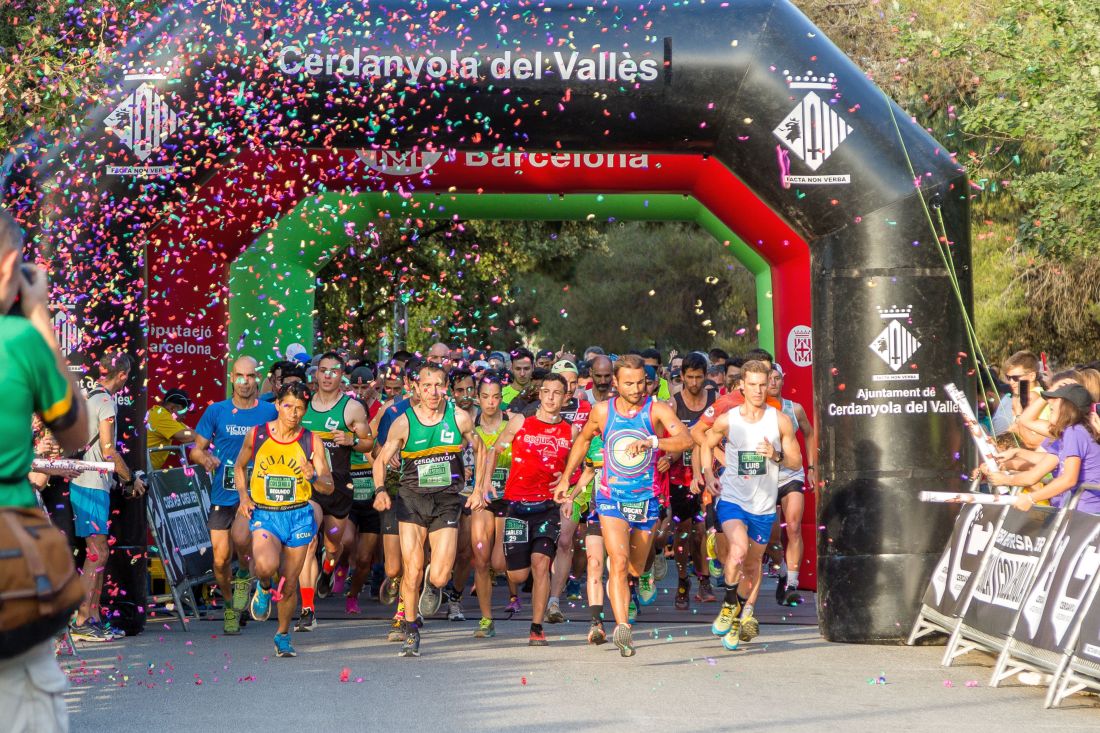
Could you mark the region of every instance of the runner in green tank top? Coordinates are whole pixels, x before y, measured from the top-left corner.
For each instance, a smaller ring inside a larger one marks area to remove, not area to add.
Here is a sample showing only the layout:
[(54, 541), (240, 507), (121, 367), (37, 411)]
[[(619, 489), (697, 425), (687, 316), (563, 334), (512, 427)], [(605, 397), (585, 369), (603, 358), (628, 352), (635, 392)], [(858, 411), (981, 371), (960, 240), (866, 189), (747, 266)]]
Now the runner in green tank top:
[[(451, 576), (457, 548), (459, 516), (464, 505), (477, 510), (483, 503), (478, 491), (467, 499), (458, 494), (465, 483), (461, 454), (464, 444), (478, 444), (472, 420), (465, 412), (457, 411), (446, 399), (446, 375), (442, 368), (426, 363), (418, 369), (415, 387), (420, 401), (396, 419), (390, 429), (384, 446), (376, 457), (373, 472), (376, 486), (385, 481), (386, 464), (399, 453), (403, 461), (401, 484), (395, 501), (387, 492), (377, 493), (374, 507), (383, 512), (396, 505), (404, 572), (401, 591), (407, 614), (417, 609), (424, 617), (434, 614), (440, 606), (443, 587)], [(404, 621), (406, 635), (400, 656), (419, 656), (419, 621)], [(424, 540), (429, 542), (432, 562), (425, 573), (424, 560)]]
[(369, 452), (373, 445), (373, 437), (364, 405), (345, 394), (343, 381), (345, 366), (342, 356), (334, 352), (325, 352), (319, 361), (316, 375), (318, 390), (309, 402), (302, 424), (320, 438), (328, 453), (335, 487), (331, 495), (314, 494), (311, 500), (322, 509), (322, 520), (319, 533), (323, 539), (324, 557), (319, 569), (316, 557), (316, 544), (312, 545), (301, 574), (302, 613), (294, 630), (309, 631), (316, 628), (314, 597), (319, 587), (323, 598), (332, 587), (332, 575), (340, 555), (347, 549), (343, 545), (348, 517), (352, 508), (353, 494), (351, 482), (351, 455), (354, 451)]

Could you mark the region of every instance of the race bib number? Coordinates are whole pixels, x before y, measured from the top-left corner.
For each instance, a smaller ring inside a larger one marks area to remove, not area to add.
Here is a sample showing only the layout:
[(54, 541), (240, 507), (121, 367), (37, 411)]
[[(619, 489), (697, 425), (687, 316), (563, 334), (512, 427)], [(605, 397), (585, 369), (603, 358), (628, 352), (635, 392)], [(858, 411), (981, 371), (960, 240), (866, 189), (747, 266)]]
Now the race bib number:
[(526, 521), (522, 519), (508, 516), (505, 520), (503, 540), (503, 544), (523, 544), (528, 542), (528, 525)]
[(691, 467), (693, 460), (693, 450), (688, 450), (683, 452), (682, 457), (682, 465), (686, 467)]
[(508, 468), (495, 468), (491, 477), (491, 482), (492, 492), (495, 497), (499, 497), (503, 495), (508, 475)]
[(293, 501), (297, 484), (297, 479), (292, 476), (275, 475), (269, 474), (264, 477), (264, 491), (266, 501), (270, 503), (287, 503)]
[(451, 471), (449, 462), (431, 462), (417, 465), (418, 486), (421, 488), (443, 488), (448, 487), (451, 483)]
[(648, 521), (648, 510), (649, 500), (641, 500), (643, 501), (625, 502), (619, 502), (619, 508), (625, 519), (629, 522), (638, 523)]
[(761, 453), (754, 451), (738, 451), (738, 475), (743, 476), (762, 476), (767, 474), (766, 458)]
[(353, 501), (369, 501), (375, 496), (375, 485), (372, 473), (369, 472), (363, 473), (356, 472), (352, 474)]
[(235, 465), (233, 461), (227, 461), (223, 463), (223, 489), (228, 492), (236, 493), (234, 466)]

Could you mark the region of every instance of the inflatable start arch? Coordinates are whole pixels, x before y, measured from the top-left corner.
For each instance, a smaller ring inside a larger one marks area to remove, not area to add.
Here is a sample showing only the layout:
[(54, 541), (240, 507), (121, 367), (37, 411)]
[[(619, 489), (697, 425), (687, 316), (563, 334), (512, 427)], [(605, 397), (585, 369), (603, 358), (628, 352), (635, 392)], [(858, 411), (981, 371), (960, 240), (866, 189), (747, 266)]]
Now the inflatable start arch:
[[(736, 0), (709, 4), (525, 2), (490, 4), (191, 0), (168, 11), (109, 62), (107, 100), (64, 137), (34, 144), (4, 178), (5, 203), (28, 228), (39, 254), (52, 266), (63, 343), (75, 365), (89, 364), (107, 347), (122, 346), (144, 363), (122, 405), (131, 449), (140, 447), (146, 377), (152, 394), (184, 385), (200, 405), (225, 395), (224, 357), (244, 352), (269, 360), (289, 339), (310, 342), (314, 272), (358, 230), (383, 214), (418, 223), (447, 218), (609, 218), (695, 221), (734, 251), (757, 278), (761, 344), (775, 350), (795, 399), (812, 406), (820, 437), (818, 517), (806, 522), (816, 539), (819, 620), (825, 638), (843, 641), (899, 640), (912, 621), (931, 568), (951, 528), (951, 509), (920, 505), (915, 494), (925, 488), (958, 489), (969, 464), (969, 440), (940, 393), (945, 382), (968, 383), (964, 312), (969, 306), (968, 186), (963, 169), (877, 88), (786, 0)], [(140, 533), (141, 511), (129, 508), (115, 524)]]

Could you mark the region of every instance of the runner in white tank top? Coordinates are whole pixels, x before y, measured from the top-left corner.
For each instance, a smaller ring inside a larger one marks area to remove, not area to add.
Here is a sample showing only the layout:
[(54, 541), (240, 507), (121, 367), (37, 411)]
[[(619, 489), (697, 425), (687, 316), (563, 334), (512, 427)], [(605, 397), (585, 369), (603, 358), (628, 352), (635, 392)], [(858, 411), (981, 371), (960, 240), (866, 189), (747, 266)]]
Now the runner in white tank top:
[[(707, 433), (699, 454), (707, 491), (718, 498), (715, 511), (727, 540), (728, 549), (723, 560), (727, 592), (719, 615), (712, 625), (712, 633), (722, 637), (725, 649), (735, 650), (742, 639), (742, 624), (753, 629), (743, 640), (755, 635), (758, 625), (746, 603), (760, 583), (762, 558), (774, 519), (780, 467), (796, 469), (801, 467), (801, 457), (792, 422), (788, 417), (766, 403), (770, 368), (768, 364), (753, 360), (742, 366), (744, 404), (721, 415)], [(725, 449), (726, 467), (720, 481), (715, 478), (712, 454), (724, 438), (728, 441)]]

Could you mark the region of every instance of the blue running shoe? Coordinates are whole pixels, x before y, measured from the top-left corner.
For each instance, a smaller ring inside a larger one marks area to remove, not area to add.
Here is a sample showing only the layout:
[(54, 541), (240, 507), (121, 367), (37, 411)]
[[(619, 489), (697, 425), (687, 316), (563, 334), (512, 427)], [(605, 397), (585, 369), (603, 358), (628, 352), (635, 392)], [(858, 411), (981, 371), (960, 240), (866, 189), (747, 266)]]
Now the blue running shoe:
[(275, 634), (274, 641), (277, 657), (296, 657), (296, 652), (291, 644), (289, 632), (284, 634)]
[(254, 620), (261, 622), (265, 621), (269, 618), (271, 611), (271, 597), (272, 593), (271, 589), (263, 589), (258, 583), (250, 602), (250, 612)]

